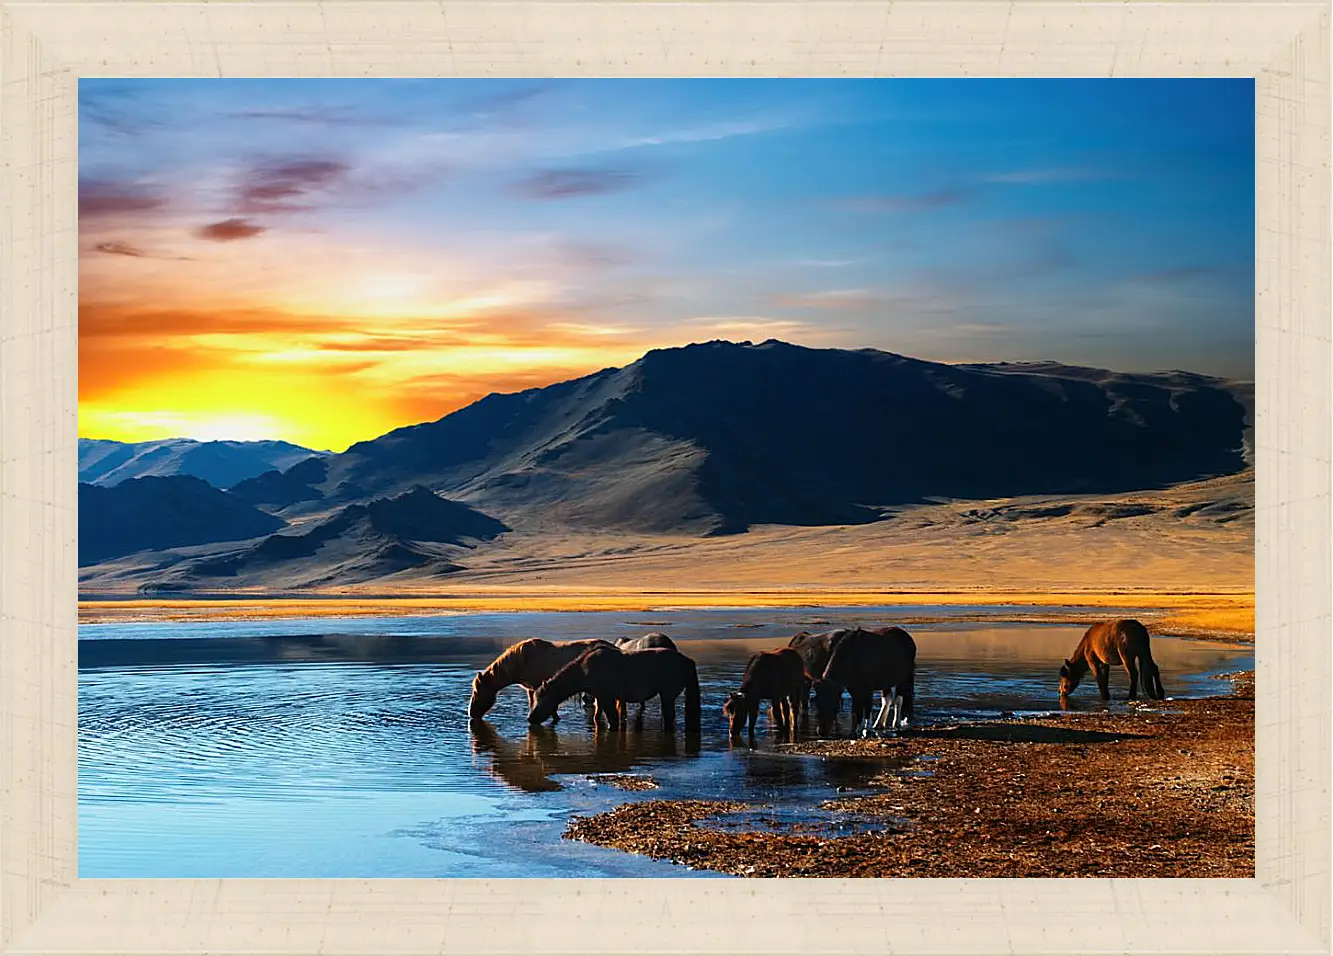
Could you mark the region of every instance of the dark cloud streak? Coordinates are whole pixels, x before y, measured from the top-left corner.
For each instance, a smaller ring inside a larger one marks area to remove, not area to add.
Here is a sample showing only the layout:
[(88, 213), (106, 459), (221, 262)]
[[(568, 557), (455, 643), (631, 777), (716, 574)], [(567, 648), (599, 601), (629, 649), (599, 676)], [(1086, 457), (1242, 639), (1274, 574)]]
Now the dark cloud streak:
[(140, 248), (128, 243), (117, 241), (105, 241), (97, 244), (94, 248), (99, 253), (137, 258), (148, 258), (149, 254)]
[(267, 227), (253, 223), (248, 220), (239, 218), (233, 218), (205, 225), (196, 231), (196, 235), (200, 238), (217, 242), (226, 242), (251, 238), (265, 232)]

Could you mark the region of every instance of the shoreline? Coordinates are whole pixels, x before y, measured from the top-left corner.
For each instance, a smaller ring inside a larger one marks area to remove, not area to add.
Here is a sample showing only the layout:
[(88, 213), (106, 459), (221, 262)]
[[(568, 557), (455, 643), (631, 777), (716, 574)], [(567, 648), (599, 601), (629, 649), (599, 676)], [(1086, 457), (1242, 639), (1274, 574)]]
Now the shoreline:
[(873, 823), (868, 832), (829, 837), (817, 824), (796, 832), (714, 829), (706, 824), (720, 815), (748, 812), (763, 816), (765, 808), (729, 801), (693, 800), (635, 802), (569, 822), (566, 838), (741, 877), (1252, 877), (1254, 872), (1254, 672), (1221, 676), (1234, 682), (1231, 691), (1217, 696), (1138, 705), (1125, 713), (1079, 712), (987, 722), (931, 725), (889, 739), (819, 740), (780, 745), (782, 750), (830, 760), (882, 760), (885, 768), (868, 782), (875, 793), (826, 801), (819, 806), (829, 826), (850, 815)]
[[(430, 595), (326, 595), (219, 594), (166, 598), (103, 596), (96, 599), (81, 597), (78, 603), (78, 624), (245, 620), (305, 617), (368, 617), (479, 613), (610, 611), (649, 613), (686, 609), (805, 609), (891, 606), (904, 608), (973, 606), (995, 608), (997, 613), (948, 615), (898, 614), (895, 622), (905, 625), (948, 622), (1045, 623), (1090, 623), (1106, 618), (1099, 608), (1117, 608), (1143, 617), (1157, 634), (1251, 643), (1254, 638), (1254, 596), (1252, 591), (1093, 590), (1030, 591), (990, 589), (899, 591), (833, 590), (778, 590), (658, 591), (497, 589)], [(1078, 610), (1045, 613), (1035, 609), (1046, 607)]]

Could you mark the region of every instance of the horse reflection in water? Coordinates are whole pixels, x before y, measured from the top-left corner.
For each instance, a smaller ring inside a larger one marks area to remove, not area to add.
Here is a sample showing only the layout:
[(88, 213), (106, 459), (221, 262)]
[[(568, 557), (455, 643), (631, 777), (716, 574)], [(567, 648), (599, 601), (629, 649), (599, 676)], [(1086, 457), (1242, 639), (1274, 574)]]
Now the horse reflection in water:
[(640, 735), (598, 732), (590, 736), (560, 733), (546, 726), (532, 726), (523, 740), (504, 739), (487, 721), (477, 720), (471, 724), (474, 755), (491, 757), (489, 773), (507, 786), (530, 792), (556, 791), (562, 789), (561, 784), (552, 778), (563, 775), (584, 775), (631, 772), (644, 763), (686, 755), (698, 755), (698, 742), (679, 742), (670, 734), (647, 733)]

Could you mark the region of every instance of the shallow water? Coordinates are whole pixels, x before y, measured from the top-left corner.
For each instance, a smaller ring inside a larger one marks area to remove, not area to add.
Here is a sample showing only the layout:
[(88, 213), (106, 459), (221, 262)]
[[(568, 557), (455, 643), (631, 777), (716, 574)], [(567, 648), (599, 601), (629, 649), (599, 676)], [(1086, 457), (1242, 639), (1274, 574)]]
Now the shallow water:
[[(809, 824), (803, 811), (826, 799), (861, 791), (876, 772), (928, 772), (928, 763), (894, 767), (883, 761), (832, 761), (775, 753), (763, 717), (756, 749), (729, 745), (720, 706), (753, 651), (779, 645), (797, 630), (885, 620), (871, 609), (705, 610), (647, 615), (569, 613), (457, 615), (424, 618), (86, 625), (80, 628), (79, 715), (79, 853), (81, 877), (691, 876), (687, 868), (560, 839), (570, 814), (591, 814), (629, 800), (683, 797), (739, 799), (764, 807), (782, 826)], [(523, 690), (510, 687), (475, 733), (464, 715), (471, 677), (503, 646), (523, 637), (616, 637), (656, 629), (669, 632), (698, 663), (703, 688), (704, 728), (698, 740), (661, 733), (655, 702), (649, 705), (645, 733), (595, 734), (577, 703), (566, 703), (557, 728), (528, 731)], [(918, 718), (928, 723), (1048, 710), (1056, 704), (1053, 673), (1084, 627), (953, 623), (910, 628), (919, 646)], [(1250, 666), (1248, 647), (1154, 638), (1154, 651), (1169, 695), (1190, 697), (1220, 689), (1204, 675)], [(659, 790), (626, 793), (595, 777), (607, 773), (648, 774), (662, 784)], [(1094, 688), (1079, 688), (1074, 706), (1099, 707)], [(1123, 674), (1114, 676), (1113, 696), (1124, 696)]]

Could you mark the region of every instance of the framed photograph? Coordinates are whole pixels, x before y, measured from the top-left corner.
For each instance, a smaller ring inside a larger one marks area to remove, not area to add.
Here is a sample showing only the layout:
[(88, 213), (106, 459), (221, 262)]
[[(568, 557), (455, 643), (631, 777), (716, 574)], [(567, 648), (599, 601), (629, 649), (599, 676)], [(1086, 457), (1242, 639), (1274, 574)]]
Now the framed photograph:
[(1329, 16), (1326, 3), (806, 2), (0, 2), (0, 951), (8, 953), (1329, 953), (1330, 316)]

